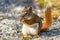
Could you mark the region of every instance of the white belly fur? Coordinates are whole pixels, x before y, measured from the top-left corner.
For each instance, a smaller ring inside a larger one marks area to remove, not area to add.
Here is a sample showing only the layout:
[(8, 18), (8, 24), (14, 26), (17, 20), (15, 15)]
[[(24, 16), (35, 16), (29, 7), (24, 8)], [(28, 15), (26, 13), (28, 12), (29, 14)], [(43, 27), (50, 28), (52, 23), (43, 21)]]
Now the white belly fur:
[(23, 24), (22, 31), (23, 35), (31, 34), (32, 35), (36, 35), (37, 34), (38, 26), (39, 28), (38, 23), (36, 23), (32, 25), (27, 25)]

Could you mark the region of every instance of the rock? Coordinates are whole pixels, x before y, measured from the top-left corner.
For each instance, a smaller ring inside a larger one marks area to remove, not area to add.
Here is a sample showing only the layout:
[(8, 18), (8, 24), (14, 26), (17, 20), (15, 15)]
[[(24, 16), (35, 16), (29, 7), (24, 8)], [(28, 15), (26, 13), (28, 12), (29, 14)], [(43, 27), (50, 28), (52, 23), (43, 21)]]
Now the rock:
[(0, 20), (4, 19), (4, 17), (2, 16), (0, 16)]
[(60, 21), (60, 15), (58, 18), (58, 21)]

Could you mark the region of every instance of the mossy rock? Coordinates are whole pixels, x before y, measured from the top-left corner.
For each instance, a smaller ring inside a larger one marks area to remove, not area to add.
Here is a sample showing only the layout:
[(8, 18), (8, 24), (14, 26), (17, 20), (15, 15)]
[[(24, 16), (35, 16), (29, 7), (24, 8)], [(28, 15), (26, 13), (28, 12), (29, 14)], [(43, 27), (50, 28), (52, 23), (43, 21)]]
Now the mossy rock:
[(33, 38), (28, 37), (24, 37), (24, 40), (31, 40)]
[(3, 38), (3, 40), (9, 40), (7, 38)]

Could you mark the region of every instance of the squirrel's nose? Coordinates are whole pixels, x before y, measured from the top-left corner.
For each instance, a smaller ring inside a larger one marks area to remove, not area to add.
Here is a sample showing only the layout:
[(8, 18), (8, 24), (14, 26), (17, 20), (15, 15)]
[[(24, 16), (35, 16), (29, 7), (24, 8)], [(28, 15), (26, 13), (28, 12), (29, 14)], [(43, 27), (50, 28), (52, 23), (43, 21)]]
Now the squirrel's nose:
[(25, 19), (20, 19), (20, 22), (23, 22), (24, 20)]

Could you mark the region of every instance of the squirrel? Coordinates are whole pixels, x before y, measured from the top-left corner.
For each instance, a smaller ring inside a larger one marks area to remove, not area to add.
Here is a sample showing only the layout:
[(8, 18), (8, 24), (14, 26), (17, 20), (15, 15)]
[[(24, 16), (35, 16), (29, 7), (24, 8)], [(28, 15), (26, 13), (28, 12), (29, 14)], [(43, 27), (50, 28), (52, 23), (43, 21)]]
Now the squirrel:
[[(23, 25), (22, 32), (24, 36), (28, 36), (28, 34), (30, 34), (35, 35), (33, 36), (39, 35), (42, 30), (48, 29), (48, 25), (49, 26), (51, 21), (51, 17), (50, 12), (51, 14), (51, 11), (47, 9), (47, 11), (45, 13), (46, 21), (45, 19), (46, 22), (42, 24), (42, 22), (43, 18), (38, 16), (32, 12), (32, 7), (24, 7), (26, 8), (23, 8), (27, 10), (22, 13), (24, 13), (21, 17), (20, 21), (24, 26), (25, 24), (25, 28)], [(30, 25), (35, 25), (33, 24), (38, 23), (38, 27), (36, 31), (36, 29), (33, 28), (35, 27)], [(49, 15), (50, 15), (50, 16), (49, 16)]]

